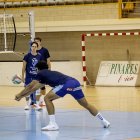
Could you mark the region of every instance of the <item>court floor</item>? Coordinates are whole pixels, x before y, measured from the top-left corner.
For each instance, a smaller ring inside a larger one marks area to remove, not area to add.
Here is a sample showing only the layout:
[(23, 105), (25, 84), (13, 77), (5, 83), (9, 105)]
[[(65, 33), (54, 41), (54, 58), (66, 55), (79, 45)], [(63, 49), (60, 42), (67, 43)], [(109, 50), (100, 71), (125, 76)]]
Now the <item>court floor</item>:
[[(128, 87), (91, 87), (83, 88), (85, 95), (87, 99), (90, 103), (95, 105), (100, 111), (111, 123), (111, 127), (108, 129), (102, 128), (102, 126), (98, 120), (90, 115), (90, 113), (81, 107), (72, 97), (68, 95), (62, 99), (60, 99), (54, 102), (56, 109), (56, 120), (61, 130), (49, 132), (45, 131), (41, 131), (41, 127), (44, 127), (48, 122), (48, 115), (44, 106), (42, 111), (37, 111), (33, 109), (29, 111), (24, 111), (25, 100), (18, 102), (14, 100), (14, 95), (20, 91), (23, 87), (6, 87), (2, 86), (0, 89), (0, 140), (13, 140), (17, 139), (22, 140), (79, 140), (140, 140), (140, 88)], [(47, 87), (47, 91), (51, 89)]]

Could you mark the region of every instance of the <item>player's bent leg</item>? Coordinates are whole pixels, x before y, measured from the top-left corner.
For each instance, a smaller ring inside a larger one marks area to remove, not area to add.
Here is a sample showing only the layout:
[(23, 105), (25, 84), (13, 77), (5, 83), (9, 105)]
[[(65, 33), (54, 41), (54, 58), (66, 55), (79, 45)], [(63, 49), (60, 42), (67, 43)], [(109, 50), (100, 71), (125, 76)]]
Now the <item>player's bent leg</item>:
[(108, 128), (110, 126), (110, 122), (109, 122), (103, 117), (101, 113), (98, 112), (98, 111), (94, 106), (87, 102), (87, 101), (84, 96), (82, 99), (77, 100), (79, 104), (85, 108), (94, 116), (100, 120), (104, 128)]
[(49, 91), (49, 92), (44, 98), (45, 103), (47, 108), (48, 114), (51, 115), (55, 113), (54, 106), (52, 102), (54, 100), (60, 98), (60, 97), (53, 92), (51, 91), (53, 90)]
[(56, 122), (55, 121), (55, 109), (53, 104), (52, 101), (56, 99), (61, 98), (57, 95), (51, 90), (44, 98), (44, 100), (46, 105), (50, 120), (49, 124), (41, 129), (43, 131), (54, 131), (59, 130), (59, 128)]

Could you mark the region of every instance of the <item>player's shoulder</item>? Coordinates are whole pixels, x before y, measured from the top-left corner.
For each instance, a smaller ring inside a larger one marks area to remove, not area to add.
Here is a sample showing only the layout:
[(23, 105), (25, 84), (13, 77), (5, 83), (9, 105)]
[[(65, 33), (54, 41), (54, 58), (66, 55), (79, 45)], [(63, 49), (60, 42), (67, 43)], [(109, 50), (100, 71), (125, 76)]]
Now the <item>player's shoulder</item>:
[(28, 57), (32, 54), (29, 52), (28, 53), (24, 55), (24, 57)]
[(45, 47), (42, 47), (42, 50), (47, 51), (49, 50)]
[(41, 53), (39, 52), (37, 52), (37, 55), (41, 57)]
[(32, 55), (31, 52), (29, 52), (25, 55), (30, 55), (28, 56)]

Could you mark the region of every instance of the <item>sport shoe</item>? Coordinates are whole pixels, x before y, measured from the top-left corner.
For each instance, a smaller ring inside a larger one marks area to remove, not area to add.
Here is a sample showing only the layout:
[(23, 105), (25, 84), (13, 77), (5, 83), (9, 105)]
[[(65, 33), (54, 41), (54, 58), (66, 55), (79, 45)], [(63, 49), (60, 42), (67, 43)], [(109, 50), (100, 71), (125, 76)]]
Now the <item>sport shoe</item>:
[(35, 110), (39, 111), (43, 109), (37, 104), (34, 104)]
[(104, 119), (102, 122), (103, 124), (104, 129), (105, 128), (109, 128), (110, 126), (110, 122), (108, 122), (108, 121)]
[(47, 126), (42, 128), (41, 130), (44, 131), (55, 131), (59, 130), (59, 128), (57, 124), (55, 123), (51, 124), (50, 122)]
[(25, 110), (29, 110), (30, 108), (27, 104), (24, 109)]

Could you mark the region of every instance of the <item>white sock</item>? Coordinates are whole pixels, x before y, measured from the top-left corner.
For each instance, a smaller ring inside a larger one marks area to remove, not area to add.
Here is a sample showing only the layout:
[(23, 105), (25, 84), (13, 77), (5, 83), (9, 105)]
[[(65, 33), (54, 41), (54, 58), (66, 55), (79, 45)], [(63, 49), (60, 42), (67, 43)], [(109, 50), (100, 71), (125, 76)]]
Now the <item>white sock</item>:
[(44, 95), (41, 95), (39, 100), (40, 104), (42, 102), (44, 102)]
[(50, 123), (55, 123), (55, 115), (49, 115), (50, 121)]
[(102, 117), (101, 113), (99, 113), (94, 117), (96, 117), (100, 120), (102, 121), (105, 120), (103, 116)]
[(45, 95), (41, 95), (39, 101), (40, 106), (41, 105), (45, 105), (44, 96)]
[(104, 128), (108, 128), (110, 125), (110, 123), (100, 114), (102, 113), (98, 113), (96, 116), (100, 121)]

